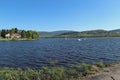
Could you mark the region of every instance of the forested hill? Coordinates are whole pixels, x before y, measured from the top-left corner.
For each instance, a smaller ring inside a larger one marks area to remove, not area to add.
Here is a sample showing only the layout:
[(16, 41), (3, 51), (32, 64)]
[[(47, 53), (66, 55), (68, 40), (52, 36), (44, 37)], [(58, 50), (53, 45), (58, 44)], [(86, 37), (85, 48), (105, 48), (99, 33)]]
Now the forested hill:
[(92, 30), (79, 32), (75, 31), (70, 31), (59, 34), (54, 35), (56, 34), (52, 35), (50, 36), (52, 37), (120, 37), (120, 29), (115, 29), (117, 30), (109, 30), (111, 31), (103, 30)]

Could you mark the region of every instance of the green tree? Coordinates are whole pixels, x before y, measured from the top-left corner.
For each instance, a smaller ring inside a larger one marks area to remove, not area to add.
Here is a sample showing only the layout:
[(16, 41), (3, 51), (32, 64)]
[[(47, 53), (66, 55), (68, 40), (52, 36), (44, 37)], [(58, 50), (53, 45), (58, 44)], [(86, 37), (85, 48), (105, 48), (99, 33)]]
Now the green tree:
[(10, 31), (10, 34), (14, 34), (15, 33), (15, 29), (13, 27)]
[(25, 30), (22, 30), (21, 32), (21, 36), (22, 38), (26, 38), (27, 35)]
[(14, 28), (16, 34), (17, 32), (18, 34), (18, 29), (16, 28)]
[(38, 32), (29, 30), (29, 32), (28, 30), (26, 34), (28, 39), (38, 39), (39, 37), (39, 33)]
[(35, 31), (33, 31), (32, 34), (32, 39), (38, 39), (39, 37), (39, 33)]
[(28, 30), (30, 31), (27, 31), (27, 37), (28, 39), (32, 39), (32, 31)]
[(1, 37), (5, 38), (6, 33), (7, 35), (7, 30), (3, 29), (2, 29), (1, 33)]

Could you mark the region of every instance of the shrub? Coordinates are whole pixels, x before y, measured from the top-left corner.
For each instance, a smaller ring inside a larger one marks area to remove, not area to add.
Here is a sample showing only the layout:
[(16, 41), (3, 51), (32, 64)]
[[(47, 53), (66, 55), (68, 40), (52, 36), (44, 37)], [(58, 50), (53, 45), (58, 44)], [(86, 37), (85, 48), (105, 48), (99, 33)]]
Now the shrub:
[(97, 65), (99, 68), (104, 68), (105, 66), (106, 65), (102, 62), (98, 62)]

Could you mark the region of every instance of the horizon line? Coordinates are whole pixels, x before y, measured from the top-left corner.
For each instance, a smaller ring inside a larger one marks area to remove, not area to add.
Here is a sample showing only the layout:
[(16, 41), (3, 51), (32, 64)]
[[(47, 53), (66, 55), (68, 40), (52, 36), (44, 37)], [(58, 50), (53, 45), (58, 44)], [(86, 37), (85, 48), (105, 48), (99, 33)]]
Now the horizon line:
[[(90, 29), (82, 30), (78, 30), (66, 29), (53, 30), (42, 30), (30, 29), (26, 29), (20, 28), (22, 29), (15, 27), (14, 28), (17, 28), (19, 30), (32, 30), (36, 31), (49, 32), (62, 31), (74, 31), (78, 32), (87, 31), (100, 30), (110, 31), (113, 30), (117, 30), (119, 28), (113, 29), (101, 29), (103, 28), (99, 29), (101, 28), (95, 29)], [(4, 29), (7, 30), (8, 29), (8, 30), (13, 28), (2, 28), (2, 29), (0, 27), (0, 30)]]

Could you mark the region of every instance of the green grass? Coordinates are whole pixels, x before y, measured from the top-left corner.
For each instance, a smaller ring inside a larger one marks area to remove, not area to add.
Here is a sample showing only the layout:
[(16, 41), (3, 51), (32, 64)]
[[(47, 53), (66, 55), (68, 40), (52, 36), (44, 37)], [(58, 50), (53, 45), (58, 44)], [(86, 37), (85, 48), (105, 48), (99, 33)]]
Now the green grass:
[(91, 64), (81, 63), (77, 65), (69, 66), (68, 68), (62, 67), (43, 67), (39, 69), (32, 69), (28, 68), (24, 70), (20, 68), (17, 69), (13, 68), (6, 68), (8, 67), (2, 68), (0, 70), (0, 80), (76, 80), (81, 78), (87, 75), (95, 73), (96, 70), (96, 72), (100, 69), (104, 67), (99, 66), (96, 64)]
[(11, 38), (5, 39), (7, 38), (1, 38), (0, 36), (0, 41), (10, 41), (23, 40), (35, 40), (37, 39), (33, 39), (23, 38)]

